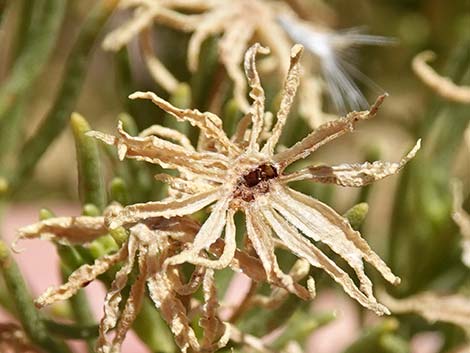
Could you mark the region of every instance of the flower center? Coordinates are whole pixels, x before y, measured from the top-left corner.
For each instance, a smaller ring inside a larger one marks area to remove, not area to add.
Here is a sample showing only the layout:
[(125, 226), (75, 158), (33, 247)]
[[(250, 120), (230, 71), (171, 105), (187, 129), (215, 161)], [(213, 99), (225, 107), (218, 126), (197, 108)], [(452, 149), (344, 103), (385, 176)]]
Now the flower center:
[(237, 185), (234, 193), (234, 197), (242, 200), (246, 202), (250, 202), (254, 200), (257, 194), (263, 194), (269, 192), (269, 185), (268, 180), (278, 177), (278, 172), (275, 166), (265, 163), (253, 169), (246, 174), (241, 177)]
[(277, 169), (273, 166), (269, 164), (262, 164), (255, 169), (243, 176), (244, 184), (249, 187), (253, 187), (259, 184), (260, 182), (269, 180), (274, 178), (278, 176)]

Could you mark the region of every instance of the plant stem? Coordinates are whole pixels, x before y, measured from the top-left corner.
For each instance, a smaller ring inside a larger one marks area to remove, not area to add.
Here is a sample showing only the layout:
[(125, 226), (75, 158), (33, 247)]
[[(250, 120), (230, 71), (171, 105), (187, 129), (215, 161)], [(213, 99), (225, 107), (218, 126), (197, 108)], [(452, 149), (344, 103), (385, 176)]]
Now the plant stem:
[(53, 333), (66, 339), (75, 339), (86, 340), (98, 337), (98, 325), (85, 325), (87, 326), (79, 325), (75, 325), (60, 323), (50, 320), (43, 320), (48, 330)]
[(44, 323), (39, 313), (34, 305), (33, 300), (16, 262), (12, 258), (7, 246), (4, 242), (0, 242), (0, 267), (7, 287), (9, 292), (9, 296), (13, 299), (19, 319), (25, 332), (33, 343), (49, 353), (69, 353), (71, 352), (65, 343), (50, 336)]
[(99, 210), (103, 210), (106, 205), (106, 192), (101, 167), (101, 162), (97, 143), (97, 139), (84, 135), (91, 129), (88, 123), (79, 113), (73, 113), (70, 122), (72, 128), (75, 141), (77, 159), (79, 186), (79, 193), (82, 204), (94, 204)]

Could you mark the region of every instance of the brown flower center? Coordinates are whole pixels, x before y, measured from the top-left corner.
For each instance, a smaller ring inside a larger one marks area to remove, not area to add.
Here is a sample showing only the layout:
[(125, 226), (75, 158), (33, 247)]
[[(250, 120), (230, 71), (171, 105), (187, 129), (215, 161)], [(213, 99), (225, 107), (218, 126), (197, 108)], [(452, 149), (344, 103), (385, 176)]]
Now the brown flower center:
[(249, 187), (253, 187), (259, 184), (260, 182), (269, 180), (278, 176), (277, 169), (273, 166), (269, 164), (264, 164), (259, 166), (255, 169), (243, 176), (244, 184)]
[(261, 194), (265, 193), (269, 191), (269, 184), (266, 182), (278, 176), (278, 172), (275, 166), (266, 163), (261, 165), (242, 176), (242, 177), (238, 183), (234, 194), (235, 198), (240, 198), (245, 201), (249, 202), (254, 200), (256, 194)]

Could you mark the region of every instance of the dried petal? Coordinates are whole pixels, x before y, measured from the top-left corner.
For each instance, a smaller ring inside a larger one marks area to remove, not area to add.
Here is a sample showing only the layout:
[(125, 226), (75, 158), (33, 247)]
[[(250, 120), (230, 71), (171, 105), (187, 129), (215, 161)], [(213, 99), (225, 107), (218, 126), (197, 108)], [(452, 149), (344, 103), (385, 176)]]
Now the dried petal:
[(175, 341), (182, 352), (186, 352), (191, 347), (194, 351), (199, 351), (200, 347), (195, 334), (191, 326), (184, 306), (171, 289), (172, 288), (172, 284), (166, 276), (160, 272), (156, 272), (158, 273), (147, 281), (150, 296), (164, 319), (168, 324), (175, 337)]
[(121, 160), (124, 156), (131, 158), (161, 165), (163, 168), (176, 169), (183, 173), (196, 174), (207, 174), (207, 179), (218, 181), (222, 180), (227, 162), (223, 155), (207, 152), (203, 153), (194, 151), (179, 145), (162, 139), (155, 136), (139, 137), (133, 137), (126, 133), (122, 128), (122, 123), (119, 121), (118, 130), (121, 137), (116, 137), (92, 131), (86, 134), (99, 139), (108, 144), (117, 145), (120, 158)]
[(310, 295), (308, 291), (294, 281), (292, 277), (282, 272), (282, 271), (279, 267), (274, 251), (274, 247), (272, 239), (271, 230), (260, 217), (258, 209), (253, 208), (245, 211), (246, 215), (247, 229), (248, 236), (256, 252), (262, 263), (266, 273), (268, 282), (281, 287), (305, 300), (310, 299)]
[(139, 137), (144, 137), (153, 135), (157, 136), (161, 138), (173, 140), (178, 143), (185, 148), (191, 150), (195, 150), (191, 143), (187, 136), (186, 136), (177, 130), (172, 129), (159, 125), (153, 125), (139, 133)]
[(340, 119), (325, 123), (302, 140), (286, 150), (274, 155), (273, 159), (280, 164), (281, 170), (283, 169), (297, 160), (305, 158), (320, 147), (336, 138), (337, 138), (349, 131), (353, 131), (355, 126), (354, 124), (359, 121), (366, 120), (375, 116), (386, 95), (381, 95), (376, 101), (369, 111), (354, 112), (350, 113), (345, 117)]
[(338, 266), (320, 250), (298, 232), (296, 228), (287, 222), (276, 212), (272, 209), (264, 209), (263, 214), (272, 228), (288, 247), (293, 252), (298, 256), (308, 261), (312, 266), (324, 269), (336, 282), (342, 286), (346, 293), (356, 300), (362, 305), (374, 311), (379, 315), (388, 314), (389, 312), (384, 306), (377, 303), (374, 297), (368, 297), (358, 289), (354, 282), (345, 271)]
[(170, 175), (166, 174), (158, 174), (153, 177), (158, 181), (166, 183), (170, 188), (169, 192), (170, 196), (174, 196), (170, 193), (175, 192), (179, 193), (183, 196), (188, 196), (192, 194), (209, 191), (212, 187), (206, 183), (195, 181), (187, 180)]
[(430, 292), (426, 292), (402, 299), (396, 299), (391, 297), (385, 293), (380, 294), (381, 300), (389, 307), (392, 312), (397, 314), (408, 313), (414, 313), (421, 316), (431, 323), (438, 321), (450, 323), (461, 327), (468, 332), (470, 328), (470, 301), (467, 297), (458, 294), (450, 295), (439, 295)]
[(221, 237), (224, 227), (227, 222), (227, 212), (229, 205), (229, 199), (221, 199), (214, 207), (209, 217), (196, 235), (193, 242), (188, 249), (166, 260), (166, 265), (175, 265), (187, 262), (197, 265), (220, 269), (228, 266), (233, 258), (236, 246), (235, 237), (235, 229), (233, 221), (233, 212), (229, 213), (231, 218), (228, 222), (226, 233), (226, 243), (222, 254), (218, 260), (209, 260), (204, 257), (199, 255), (202, 250), (208, 249), (217, 239)]
[(107, 342), (102, 346), (97, 347), (97, 352), (110, 353), (120, 353), (122, 344), (128, 331), (129, 331), (140, 309), (145, 292), (145, 286), (148, 274), (147, 261), (148, 255), (145, 248), (141, 248), (139, 252), (139, 276), (133, 284), (130, 291), (129, 296), (126, 301), (125, 305), (120, 315), (119, 321), (117, 325), (115, 335), (112, 342)]
[(255, 31), (255, 27), (249, 24), (244, 19), (234, 20), (229, 28), (226, 29), (225, 33), (220, 40), (219, 45), (220, 60), (226, 68), (228, 76), (231, 78), (234, 83), (234, 98), (238, 103), (242, 111), (249, 111), (249, 105), (246, 96), (246, 79), (240, 67), (244, 57), (246, 49), (249, 47), (249, 43), (252, 38)]
[[(289, 292), (282, 288), (274, 288), (271, 292), (269, 296), (257, 295), (251, 298), (250, 302), (250, 306), (261, 306), (268, 309), (275, 309), (285, 302), (289, 296)], [(295, 262), (290, 271), (289, 270), (289, 275), (297, 282), (301, 280), (309, 274), (310, 270), (310, 264), (302, 258)], [(315, 295), (315, 286), (312, 278), (310, 284), (309, 289), (312, 299)], [(272, 228), (272, 224), (268, 221), (268, 222)], [(229, 321), (233, 322), (233, 318)]]
[(122, 249), (114, 254), (105, 256), (96, 260), (92, 266), (87, 264), (80, 267), (70, 275), (66, 283), (58, 287), (53, 287), (49, 288), (40, 296), (35, 301), (36, 306), (40, 308), (54, 303), (58, 301), (62, 301), (71, 297), (79, 291), (82, 288), (94, 280), (100, 275), (104, 273), (108, 270), (115, 264), (123, 259), (127, 254), (125, 250)]
[(156, 202), (150, 202), (132, 205), (124, 207), (121, 211), (116, 214), (109, 215), (109, 219), (105, 220), (109, 223), (110, 228), (114, 229), (124, 225), (134, 224), (149, 218), (162, 217), (167, 218), (192, 214), (202, 209), (217, 200), (220, 196), (220, 192), (217, 188), (209, 191), (200, 193), (195, 195), (176, 200), (171, 200)]
[(139, 36), (139, 41), (143, 56), (144, 61), (152, 78), (164, 89), (168, 92), (174, 93), (180, 84), (176, 78), (171, 74), (154, 54), (154, 50), (152, 46), (152, 38), (149, 29), (144, 29)]
[(152, 92), (135, 92), (128, 97), (131, 99), (137, 99), (137, 98), (150, 100), (156, 105), (173, 116), (180, 121), (188, 121), (191, 125), (196, 126), (210, 139), (214, 139), (218, 143), (228, 150), (232, 150), (237, 148), (229, 140), (222, 128), (222, 120), (214, 114), (208, 112), (202, 113), (196, 109), (180, 109), (175, 107)]
[(190, 39), (188, 46), (188, 66), (190, 70), (194, 72), (197, 70), (199, 63), (199, 56), (202, 44), (207, 38), (218, 33), (222, 32), (224, 28), (224, 24), (227, 20), (226, 16), (225, 11), (218, 9), (212, 11), (208, 14), (204, 14), (202, 20), (197, 27), (194, 32)]
[(100, 321), (99, 332), (99, 336), (97, 342), (97, 347), (107, 347), (109, 344), (106, 335), (108, 331), (115, 327), (121, 315), (119, 305), (122, 299), (122, 291), (127, 284), (129, 275), (133, 268), (138, 246), (137, 239), (131, 235), (128, 240), (127, 246), (123, 247), (126, 252), (127, 258), (125, 263), (117, 273), (105, 298), (104, 307), (104, 315)]
[(0, 323), (0, 348), (1, 352), (9, 353), (40, 353), (31, 343), (28, 338), (26, 334), (23, 330), (18, 324), (14, 323), (7, 323)]
[(56, 217), (44, 220), (19, 229), (18, 232), (17, 238), (14, 243), (15, 244), (22, 239), (27, 239), (40, 238), (46, 240), (54, 240), (64, 244), (81, 244), (90, 242), (107, 233), (103, 217), (77, 216), (79, 217)]
[(169, 271), (168, 275), (171, 279), (173, 283), (173, 290), (180, 295), (185, 296), (193, 294), (199, 287), (203, 280), (206, 272), (206, 268), (202, 266), (196, 266), (194, 270), (188, 283), (184, 284), (181, 283), (180, 277), (179, 273), (173, 276), (173, 272)]
[(204, 303), (202, 310), (202, 316), (200, 320), (200, 324), (204, 331), (204, 334), (202, 348), (208, 351), (213, 351), (225, 346), (227, 344), (230, 337), (228, 333), (229, 329), (227, 325), (224, 325), (218, 316), (217, 311), (219, 305), (216, 290), (213, 270), (210, 269), (206, 271), (203, 283)]
[(263, 151), (271, 156), (273, 154), (275, 146), (278, 142), (282, 132), (295, 97), (300, 81), (300, 61), (303, 51), (303, 47), (300, 45), (296, 45), (291, 49), (290, 64), (288, 73), (285, 81), (279, 110), (277, 114), (277, 121), (273, 129), (272, 134), (268, 139), (265, 146), (263, 147)]
[(154, 21), (168, 26), (186, 31), (192, 30), (197, 22), (198, 17), (194, 16), (184, 15), (160, 5), (157, 1), (150, 2), (148, 1), (142, 1), (141, 3), (143, 7), (136, 10), (133, 17), (126, 23), (108, 34), (103, 41), (103, 47), (105, 50), (118, 51), (140, 32), (151, 25)]
[(416, 154), (420, 147), (421, 140), (418, 141), (411, 151), (397, 163), (377, 161), (372, 163), (367, 162), (362, 164), (343, 164), (335, 166), (314, 166), (289, 174), (282, 178), (284, 182), (304, 180), (310, 180), (316, 182), (327, 183), (331, 183), (347, 187), (361, 187), (382, 179), (388, 176), (398, 173)]
[(249, 95), (253, 100), (253, 102), (250, 108), (250, 115), (252, 119), (252, 129), (248, 148), (253, 152), (259, 152), (259, 146), (257, 142), (263, 128), (265, 105), (265, 96), (255, 64), (257, 53), (268, 54), (269, 50), (263, 47), (258, 43), (256, 43), (246, 52), (244, 65), (245, 67), (245, 73), (248, 80), (248, 83), (251, 88)]
[(400, 281), (377, 254), (373, 252), (365, 240), (361, 237), (359, 232), (353, 230), (346, 219), (337, 214), (334, 210), (317, 200), (296, 191), (279, 186), (271, 198), (273, 208), (275, 209), (292, 224), (306, 235), (316, 241), (320, 241), (326, 244), (336, 253), (346, 260), (349, 265), (354, 269), (361, 283), (361, 289), (368, 295), (372, 295), (370, 281), (365, 274), (362, 261), (363, 259), (375, 267), (382, 275), (386, 280), (393, 284), (398, 284)]

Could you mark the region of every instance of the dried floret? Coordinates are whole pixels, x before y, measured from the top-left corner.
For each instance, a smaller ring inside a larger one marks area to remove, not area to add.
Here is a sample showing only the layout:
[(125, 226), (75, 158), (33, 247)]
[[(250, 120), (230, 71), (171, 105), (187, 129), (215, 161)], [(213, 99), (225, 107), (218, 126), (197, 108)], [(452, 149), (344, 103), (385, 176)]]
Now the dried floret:
[(435, 58), (435, 54), (430, 51), (424, 51), (415, 56), (412, 63), (413, 70), (420, 79), (436, 93), (443, 98), (460, 103), (470, 103), (470, 86), (457, 86), (450, 78), (441, 76), (429, 66), (428, 62), (431, 61)]
[[(183, 353), (190, 348), (195, 351), (200, 351), (202, 346), (210, 351), (225, 345), (229, 338), (230, 331), (218, 318), (215, 288), (213, 284), (213, 272), (201, 267), (197, 267), (188, 283), (184, 283), (178, 267), (165, 265), (165, 260), (179, 253), (186, 243), (192, 241), (200, 228), (196, 222), (188, 218), (174, 217), (176, 218), (150, 218), (129, 227), (129, 237), (117, 252), (98, 258), (92, 265), (84, 264), (72, 273), (65, 284), (47, 289), (35, 302), (39, 308), (67, 299), (118, 263), (122, 263), (122, 267), (117, 271), (105, 298), (104, 313), (100, 323), (97, 345), (97, 353), (118, 353), (125, 337), (138, 313), (144, 297), (146, 285), (149, 289), (149, 294), (176, 337), (176, 341)], [(19, 229), (19, 238), (46, 238), (65, 243), (73, 242), (85, 244), (108, 232), (103, 217), (87, 217), (82, 216), (53, 218)], [(197, 290), (204, 278), (203, 288), (206, 294), (204, 307), (205, 319), (201, 324), (211, 328), (210, 334), (205, 335), (203, 343), (199, 343), (191, 326), (191, 322), (182, 298)], [(104, 214), (111, 214), (118, 211), (121, 207), (111, 206)], [(122, 292), (126, 287), (130, 288), (129, 295), (122, 305), (123, 296)], [(139, 271), (136, 278), (131, 284), (130, 277), (136, 267)], [(112, 338), (108, 337), (111, 330), (115, 330)], [(243, 265), (234, 268), (244, 269)], [(222, 241), (219, 247), (225, 247)]]
[[(204, 190), (188, 193), (177, 199), (171, 198), (161, 201), (130, 205), (106, 217), (107, 224), (112, 228), (123, 226), (130, 227), (152, 217), (171, 217), (189, 215), (212, 205), (211, 212), (189, 247), (166, 260), (166, 265), (177, 265), (185, 262), (216, 269), (225, 267), (237, 261), (236, 256), (234, 212), (240, 211), (245, 214), (248, 240), (264, 269), (267, 281), (304, 299), (312, 298), (313, 287), (304, 288), (290, 275), (283, 272), (279, 267), (274, 250), (277, 242), (281, 242), (286, 248), (315, 267), (325, 270), (352, 298), (378, 314), (388, 313), (387, 308), (377, 302), (372, 290), (372, 284), (364, 269), (364, 260), (376, 268), (388, 282), (398, 284), (399, 280), (359, 234), (353, 230), (347, 221), (328, 206), (313, 198), (293, 190), (287, 185), (291, 180), (306, 179), (316, 182), (332, 182), (344, 186), (362, 186), (398, 172), (419, 148), (419, 142), (400, 163), (375, 162), (358, 165), (343, 165), (320, 170), (312, 168), (290, 174), (285, 171), (290, 164), (306, 157), (326, 143), (354, 129), (356, 123), (373, 117), (385, 97), (380, 97), (369, 111), (354, 112), (323, 125), (295, 145), (276, 154), (275, 149), (283, 130), (299, 84), (300, 68), (299, 62), (303, 49), (299, 44), (292, 48), (289, 68), (276, 121), (269, 131), (265, 130), (264, 94), (255, 65), (255, 57), (258, 52), (267, 51), (256, 43), (245, 54), (245, 70), (250, 88), (249, 96), (254, 100), (246, 116), (241, 121), (234, 138), (230, 139), (223, 130), (221, 119), (211, 113), (203, 113), (197, 110), (176, 108), (153, 93), (135, 93), (130, 97), (148, 99), (180, 121), (187, 121), (200, 128), (211, 149), (196, 149), (183, 146), (158, 136), (130, 136), (119, 127), (119, 137), (97, 132), (89, 134), (118, 147), (119, 156), (141, 160), (178, 170), (191, 190), (196, 190), (203, 184), (207, 185)], [(360, 285), (356, 285), (352, 278), (319, 248), (314, 243), (323, 243), (344, 259), (355, 272)], [(217, 259), (208, 259), (207, 253), (223, 237), (225, 244)]]
[[(264, 62), (264, 68), (271, 70), (275, 67), (279, 73), (284, 74), (289, 66), (288, 56), (292, 41), (303, 44), (313, 56), (310, 72), (301, 85), (300, 112), (312, 128), (316, 128), (323, 122), (331, 120), (332, 116), (322, 111), (322, 92), (326, 89), (338, 111), (344, 113), (349, 107), (353, 110), (363, 109), (368, 105), (354, 79), (380, 90), (373, 82), (357, 69), (349, 59), (353, 56), (355, 48), (361, 45), (382, 45), (394, 42), (389, 38), (365, 34), (360, 29), (354, 28), (336, 32), (299, 18), (291, 7), (293, 3), (262, 0), (222, 0), (200, 1), (160, 0), (130, 0), (121, 2), (121, 8), (134, 8), (134, 16), (129, 20), (107, 35), (103, 45), (106, 49), (117, 50), (134, 38), (139, 37), (143, 57), (152, 76), (156, 82), (168, 91), (173, 92), (176, 87), (177, 81), (155, 56), (150, 44), (149, 28), (154, 22), (166, 26), (191, 33), (188, 49), (188, 65), (190, 70), (194, 72), (198, 69), (200, 51), (203, 42), (209, 37), (220, 35), (218, 43), (219, 59), (234, 84), (234, 96), (241, 110), (246, 113), (250, 107), (246, 95), (247, 81), (241, 68), (244, 54), (255, 39), (273, 50), (274, 57)], [(317, 68), (319, 62), (322, 77), (313, 67)]]

